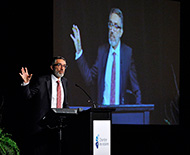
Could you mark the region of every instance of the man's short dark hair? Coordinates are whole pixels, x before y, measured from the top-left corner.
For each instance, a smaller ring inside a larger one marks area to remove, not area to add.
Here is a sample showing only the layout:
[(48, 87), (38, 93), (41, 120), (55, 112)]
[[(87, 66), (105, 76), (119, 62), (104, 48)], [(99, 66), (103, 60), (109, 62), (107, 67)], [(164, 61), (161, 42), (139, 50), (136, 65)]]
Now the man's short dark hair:
[(109, 17), (110, 19), (111, 14), (114, 13), (118, 15), (120, 17), (121, 21), (121, 26), (123, 29), (123, 15), (122, 11), (118, 8), (112, 8), (110, 12)]
[(52, 65), (54, 65), (57, 59), (61, 59), (65, 61), (66, 63), (66, 59), (62, 56), (56, 56), (54, 57), (53, 57), (52, 61)]

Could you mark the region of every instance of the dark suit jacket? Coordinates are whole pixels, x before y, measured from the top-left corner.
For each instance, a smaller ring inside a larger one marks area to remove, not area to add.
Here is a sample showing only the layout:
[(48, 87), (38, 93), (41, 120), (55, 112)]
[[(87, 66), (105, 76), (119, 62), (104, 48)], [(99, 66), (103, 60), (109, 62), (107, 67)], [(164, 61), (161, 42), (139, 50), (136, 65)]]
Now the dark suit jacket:
[[(32, 98), (32, 102), (30, 106), (33, 111), (32, 124), (33, 124), (32, 128), (33, 128), (31, 132), (33, 133), (40, 132), (42, 129), (40, 125), (39, 126), (39, 121), (49, 112), (51, 108), (51, 104), (52, 88), (51, 75), (46, 75), (48, 76), (43, 76), (38, 79), (36, 83), (32, 86), (30, 86), (30, 84), (26, 86), (21, 86), (23, 93), (27, 100), (31, 100)], [(63, 77), (61, 79), (64, 91), (64, 99), (63, 108), (68, 108), (67, 89), (67, 79)]]
[[(98, 93), (98, 98), (97, 100), (98, 104), (102, 104), (103, 98), (104, 87), (105, 73), (106, 66), (109, 50), (109, 46), (110, 45), (106, 44), (100, 47), (99, 46), (97, 59), (95, 63), (92, 67), (93, 68), (89, 68), (83, 54), (77, 61), (78, 65), (82, 75), (88, 85), (93, 84), (94, 84), (94, 80), (97, 79)], [(132, 48), (124, 44), (121, 44), (120, 55), (120, 103), (123, 104), (125, 103), (124, 98), (124, 96), (128, 87), (128, 80), (130, 81), (133, 93), (135, 91), (137, 96), (136, 101), (137, 103), (141, 103), (141, 93), (137, 79), (136, 71), (134, 61), (132, 57)]]

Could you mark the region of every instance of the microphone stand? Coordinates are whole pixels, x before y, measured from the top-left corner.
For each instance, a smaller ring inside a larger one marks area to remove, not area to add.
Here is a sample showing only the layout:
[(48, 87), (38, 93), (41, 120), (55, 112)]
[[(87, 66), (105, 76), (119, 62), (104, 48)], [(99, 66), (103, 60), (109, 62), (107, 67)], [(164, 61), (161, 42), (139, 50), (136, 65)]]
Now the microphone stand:
[(87, 97), (88, 95), (89, 100), (87, 102), (92, 104), (92, 108), (97, 108), (97, 106), (95, 102), (96, 101), (93, 101), (89, 94), (80, 86), (77, 84), (75, 84), (75, 86), (81, 89), (86, 95)]
[(128, 93), (132, 95), (136, 98), (137, 98), (136, 92), (139, 90), (137, 90), (134, 92), (128, 89), (127, 88), (126, 93)]
[(176, 89), (178, 97), (180, 95), (179, 90), (177, 83), (176, 77), (172, 63), (171, 66), (174, 79)]

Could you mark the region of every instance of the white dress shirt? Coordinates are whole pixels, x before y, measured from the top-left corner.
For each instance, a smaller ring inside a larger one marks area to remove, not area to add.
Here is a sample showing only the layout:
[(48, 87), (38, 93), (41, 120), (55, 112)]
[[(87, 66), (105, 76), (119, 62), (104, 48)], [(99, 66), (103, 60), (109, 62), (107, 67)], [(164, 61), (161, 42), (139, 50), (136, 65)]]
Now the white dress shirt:
[[(52, 93), (51, 104), (51, 108), (57, 108), (57, 82), (55, 81), (58, 81), (58, 77), (57, 79), (52, 73), (51, 77), (52, 85)], [(64, 92), (61, 80), (60, 82), (61, 90), (61, 109), (63, 107), (64, 97)]]
[(115, 105), (119, 105), (120, 103), (120, 95), (119, 97), (120, 91), (120, 41), (116, 49), (114, 50), (111, 46), (110, 48), (107, 61), (105, 75), (105, 86), (103, 94), (103, 105), (110, 105), (111, 86), (111, 77), (112, 71), (113, 57), (114, 59), (113, 55), (114, 51), (116, 53), (115, 58), (116, 67), (116, 71), (115, 88)]

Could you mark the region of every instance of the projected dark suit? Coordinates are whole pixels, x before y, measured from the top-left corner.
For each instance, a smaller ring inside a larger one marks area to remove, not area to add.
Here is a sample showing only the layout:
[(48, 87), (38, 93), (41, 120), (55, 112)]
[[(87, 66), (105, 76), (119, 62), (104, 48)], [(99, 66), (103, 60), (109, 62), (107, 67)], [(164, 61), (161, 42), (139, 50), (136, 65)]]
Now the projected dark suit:
[[(98, 93), (98, 97), (97, 102), (102, 105), (104, 88), (105, 72), (106, 66), (109, 50), (109, 44), (107, 44), (100, 47), (99, 46), (97, 59), (95, 63), (92, 67), (93, 68), (89, 68), (85, 59), (83, 55), (78, 59), (77, 60), (78, 65), (81, 72), (86, 83), (89, 84), (93, 84), (95, 79), (97, 79)], [(120, 103), (123, 104), (125, 103), (124, 98), (126, 90), (128, 87), (128, 81), (130, 81), (133, 93), (134, 92), (136, 92), (137, 97), (136, 99), (136, 103), (141, 103), (141, 93), (137, 79), (136, 71), (134, 61), (132, 57), (132, 48), (124, 44), (121, 44), (120, 55)]]

